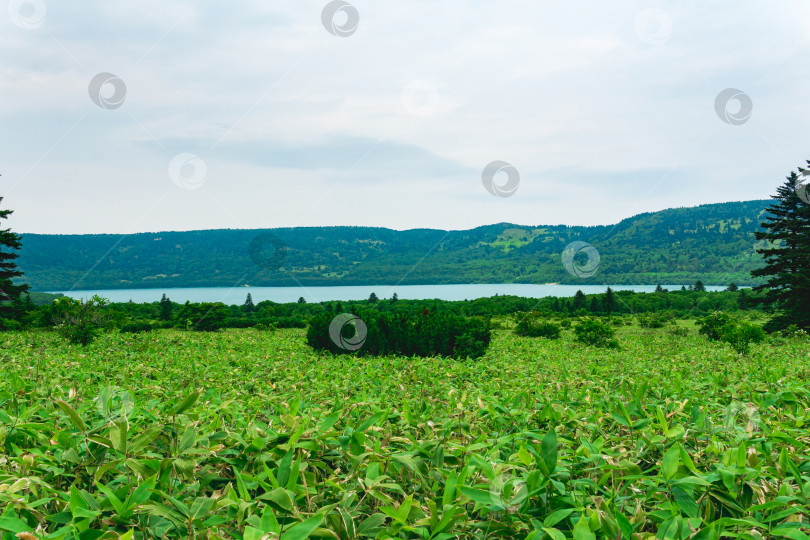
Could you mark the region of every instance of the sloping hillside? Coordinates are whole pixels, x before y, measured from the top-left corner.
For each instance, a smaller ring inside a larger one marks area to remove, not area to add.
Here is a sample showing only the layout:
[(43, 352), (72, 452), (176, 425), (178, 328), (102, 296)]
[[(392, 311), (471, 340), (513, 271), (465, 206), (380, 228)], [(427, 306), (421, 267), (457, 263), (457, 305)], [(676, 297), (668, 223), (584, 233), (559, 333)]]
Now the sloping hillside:
[[(770, 201), (747, 201), (671, 209), (634, 216), (612, 226), (580, 227), (556, 226), (525, 226), (502, 223), (464, 231), (418, 229), (403, 231), (363, 227), (314, 227), (261, 230), (217, 230), (147, 233), (131, 235), (48, 235), (24, 234), (19, 264), (34, 290), (118, 288), (260, 285), (341, 285), (379, 283), (496, 283), (500, 282), (621, 284), (692, 283), (699, 278), (708, 284), (752, 284), (747, 272), (761, 264), (753, 239)], [(565, 272), (560, 255), (568, 244), (578, 239), (593, 244), (602, 258), (596, 274), (585, 280)]]

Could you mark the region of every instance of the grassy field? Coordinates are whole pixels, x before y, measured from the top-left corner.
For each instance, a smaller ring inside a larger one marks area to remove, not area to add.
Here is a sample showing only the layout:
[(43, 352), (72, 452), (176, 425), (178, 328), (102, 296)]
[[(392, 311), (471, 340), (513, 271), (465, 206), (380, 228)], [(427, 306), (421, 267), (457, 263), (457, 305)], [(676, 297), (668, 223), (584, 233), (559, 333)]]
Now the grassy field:
[(590, 349), (574, 342), (568, 331), (560, 341), (518, 338), (503, 329), (496, 332), (487, 356), (477, 361), (316, 355), (304, 343), (305, 330), (231, 330), (211, 334), (164, 330), (140, 335), (106, 334), (87, 348), (70, 346), (51, 332), (0, 334), (3, 376), (0, 380), (0, 529), (4, 538), (285, 538), (579, 538), (749, 538), (772, 537), (807, 538), (810, 488), (808, 449), (810, 342), (778, 339), (754, 346), (747, 357), (697, 335), (675, 336), (669, 329), (620, 328), (621, 350)]

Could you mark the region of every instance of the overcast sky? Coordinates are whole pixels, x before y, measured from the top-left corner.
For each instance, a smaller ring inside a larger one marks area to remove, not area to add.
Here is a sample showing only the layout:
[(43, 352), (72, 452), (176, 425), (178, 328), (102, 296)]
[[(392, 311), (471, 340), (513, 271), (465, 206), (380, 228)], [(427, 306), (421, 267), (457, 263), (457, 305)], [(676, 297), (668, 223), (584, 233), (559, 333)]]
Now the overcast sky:
[[(609, 224), (638, 213), (679, 206), (769, 197), (789, 172), (810, 158), (810, 4), (806, 0), (762, 1), (683, 0), (667, 2), (619, 1), (367, 1), (336, 4), (318, 0), (221, 2), (160, 0), (122, 1), (5, 0), (8, 10), (0, 13), (0, 195), (15, 213), (6, 224), (19, 232), (84, 233), (335, 225), (460, 229), (505, 221), (523, 224)], [(487, 191), (481, 177), (491, 162), (509, 163)]]

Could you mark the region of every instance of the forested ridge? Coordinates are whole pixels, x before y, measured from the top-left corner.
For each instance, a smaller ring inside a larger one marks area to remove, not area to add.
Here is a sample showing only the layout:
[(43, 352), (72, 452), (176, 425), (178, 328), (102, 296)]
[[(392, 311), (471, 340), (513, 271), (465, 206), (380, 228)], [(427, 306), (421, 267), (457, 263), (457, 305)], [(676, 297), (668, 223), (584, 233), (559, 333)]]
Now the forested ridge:
[[(771, 201), (759, 200), (705, 205), (641, 214), (607, 226), (528, 226), (502, 223), (461, 231), (418, 229), (402, 231), (368, 227), (311, 227), (246, 230), (237, 229), (147, 233), (127, 235), (62, 235), (24, 234), (19, 264), (33, 290), (128, 288), (209, 287), (242, 285), (263, 286), (386, 284), (515, 283), (623, 284), (692, 283), (699, 279), (708, 284), (754, 284), (748, 272), (761, 265), (755, 235)], [(600, 265), (594, 276), (584, 280), (568, 273), (560, 262), (565, 246), (577, 240), (591, 243), (600, 253)], [(267, 232), (285, 245), (278, 252), (271, 242), (261, 242), (263, 249), (257, 252), (255, 238), (268, 238)]]

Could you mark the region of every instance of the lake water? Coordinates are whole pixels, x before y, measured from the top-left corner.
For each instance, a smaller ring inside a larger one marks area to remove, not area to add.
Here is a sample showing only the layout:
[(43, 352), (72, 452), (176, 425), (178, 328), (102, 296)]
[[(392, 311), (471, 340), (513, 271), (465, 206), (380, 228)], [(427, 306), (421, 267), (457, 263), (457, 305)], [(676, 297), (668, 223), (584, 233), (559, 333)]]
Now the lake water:
[[(540, 298), (550, 296), (573, 297), (578, 289), (586, 294), (603, 293), (607, 285), (509, 284), (455, 284), (450, 285), (389, 285), (298, 287), (260, 287), (137, 289), (70, 291), (57, 291), (74, 298), (88, 298), (96, 294), (113, 302), (127, 302), (146, 303), (159, 301), (164, 292), (174, 302), (222, 302), (229, 305), (244, 303), (247, 293), (251, 293), (254, 304), (267, 299), (279, 303), (295, 302), (302, 296), (309, 303), (333, 300), (365, 300), (374, 291), (379, 298), (389, 298), (396, 292), (400, 299), (419, 299), (468, 300), (499, 295), (512, 295), (531, 298)], [(655, 285), (609, 285), (614, 291), (629, 290), (640, 292), (651, 292), (655, 290)], [(680, 289), (682, 285), (661, 285), (665, 288), (672, 290)], [(723, 286), (707, 286), (707, 290), (724, 290)]]

